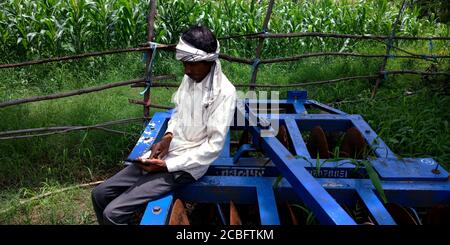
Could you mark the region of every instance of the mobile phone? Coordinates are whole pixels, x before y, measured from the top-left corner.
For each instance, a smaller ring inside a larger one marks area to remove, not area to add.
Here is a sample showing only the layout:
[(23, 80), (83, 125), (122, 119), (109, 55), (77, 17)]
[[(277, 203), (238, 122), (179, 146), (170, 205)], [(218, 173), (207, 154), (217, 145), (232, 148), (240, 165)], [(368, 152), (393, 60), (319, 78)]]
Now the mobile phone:
[(148, 151), (144, 153), (141, 157), (142, 158), (144, 158), (145, 159), (150, 157), (152, 151), (150, 150), (148, 150)]
[[(144, 164), (146, 164), (137, 159), (135, 159), (129, 158), (124, 161), (126, 162), (135, 163)], [(145, 159), (148, 158), (149, 158), (151, 154), (151, 150), (150, 150), (146, 152), (140, 157)]]
[(143, 164), (142, 162), (136, 159), (133, 159), (129, 158), (124, 161), (126, 162), (134, 163)]

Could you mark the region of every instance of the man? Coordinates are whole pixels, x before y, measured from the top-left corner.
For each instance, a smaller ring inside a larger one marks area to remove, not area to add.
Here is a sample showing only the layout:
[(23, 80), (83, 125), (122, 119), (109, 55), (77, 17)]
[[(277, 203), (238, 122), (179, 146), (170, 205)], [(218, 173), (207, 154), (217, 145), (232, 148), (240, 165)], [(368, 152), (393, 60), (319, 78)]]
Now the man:
[(172, 99), (176, 106), (169, 122), (165, 134), (160, 141), (152, 146), (149, 158), (139, 158), (139, 163), (131, 164), (118, 173), (92, 190), (92, 200), (99, 224), (128, 224), (134, 212), (144, 208), (149, 201), (154, 200), (178, 187), (191, 183), (203, 176), (212, 162), (217, 159), (224, 145), (229, 126), (234, 116), (236, 97), (236, 91), (234, 87), (222, 72), (220, 62), (218, 58), (220, 48), (217, 40), (212, 32), (206, 27), (196, 26), (183, 33), (176, 48), (176, 58), (183, 62), (185, 75), (181, 84)]

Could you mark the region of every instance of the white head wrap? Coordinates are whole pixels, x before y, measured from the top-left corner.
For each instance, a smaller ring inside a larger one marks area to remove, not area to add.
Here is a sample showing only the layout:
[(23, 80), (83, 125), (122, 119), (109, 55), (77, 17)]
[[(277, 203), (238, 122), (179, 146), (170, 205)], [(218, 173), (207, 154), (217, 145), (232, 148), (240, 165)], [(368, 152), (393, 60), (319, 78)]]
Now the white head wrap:
[[(208, 83), (206, 87), (206, 90), (202, 99), (202, 104), (206, 107), (212, 104), (217, 97), (220, 92), (221, 83), (223, 74), (221, 68), (221, 64), (219, 59), (220, 46), (217, 40), (217, 47), (216, 51), (212, 53), (208, 53), (202, 50), (196, 48), (186, 42), (180, 37), (179, 42), (176, 47), (176, 59), (182, 61), (187, 62), (191, 62), (208, 61), (215, 62), (211, 68), (211, 70), (205, 78)], [(189, 82), (193, 82), (191, 78), (185, 75), (178, 91), (184, 91), (189, 84)], [(177, 92), (173, 98), (173, 102), (179, 105), (182, 99), (182, 95)]]
[(217, 42), (217, 48), (215, 52), (211, 53), (207, 53), (204, 51), (196, 48), (186, 42), (180, 37), (179, 42), (176, 47), (176, 59), (182, 61), (188, 62), (209, 61), (216, 61), (218, 58), (220, 49), (219, 42)]

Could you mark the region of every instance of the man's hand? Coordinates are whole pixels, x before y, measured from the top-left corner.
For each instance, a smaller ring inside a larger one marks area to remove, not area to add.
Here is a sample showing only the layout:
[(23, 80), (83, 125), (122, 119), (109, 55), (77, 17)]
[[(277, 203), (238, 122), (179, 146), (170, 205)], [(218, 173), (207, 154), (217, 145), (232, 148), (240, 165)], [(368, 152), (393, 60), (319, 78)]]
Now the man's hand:
[(162, 159), (168, 154), (170, 143), (172, 139), (172, 133), (168, 133), (163, 136), (163, 137), (159, 142), (153, 145), (152, 144), (151, 151), (152, 151), (150, 156), (148, 157), (151, 159), (157, 158), (158, 159)]
[(137, 166), (141, 168), (143, 170), (149, 172), (158, 172), (162, 171), (167, 172), (167, 169), (165, 161), (160, 159), (146, 159), (139, 157), (138, 160), (142, 162), (141, 163), (137, 163)]
[(136, 159), (141, 162), (137, 162), (137, 166), (144, 170), (144, 171), (151, 172), (167, 171), (166, 163), (165, 162), (165, 161), (161, 159), (164, 158), (168, 153), (169, 148), (171, 140), (172, 140), (172, 133), (166, 133), (160, 141), (152, 146), (151, 149), (151, 153), (149, 157), (150, 158), (144, 158), (140, 157)]

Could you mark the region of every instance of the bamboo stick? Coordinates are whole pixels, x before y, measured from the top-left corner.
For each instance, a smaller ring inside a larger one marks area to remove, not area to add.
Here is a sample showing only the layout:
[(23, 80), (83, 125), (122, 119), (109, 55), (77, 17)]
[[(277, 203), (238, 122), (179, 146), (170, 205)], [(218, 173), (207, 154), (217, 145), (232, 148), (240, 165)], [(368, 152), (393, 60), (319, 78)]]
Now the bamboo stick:
[[(112, 54), (132, 52), (138, 52), (150, 50), (151, 49), (147, 46), (147, 47), (132, 48), (120, 49), (110, 50), (98, 52), (85, 53), (76, 55), (59, 57), (56, 57), (45, 59), (30, 61), (23, 62), (11, 64), (0, 64), (0, 69), (9, 68), (14, 68), (32, 65), (43, 64), (47, 63), (63, 61), (80, 59), (83, 58), (101, 56)], [(157, 46), (158, 49), (168, 49), (171, 47), (168, 45), (164, 45), (162, 44)]]
[[(26, 103), (55, 99), (80, 95), (104, 90), (122, 86), (126, 86), (132, 84), (144, 82), (144, 78), (139, 78), (141, 79), (136, 79), (105, 84), (97, 86), (74, 90), (67, 92), (51, 94), (52, 95), (38, 96), (32, 97), (12, 100), (0, 103), (0, 108)], [(154, 80), (161, 80), (169, 78), (166, 74), (161, 76), (157, 76), (152, 79)]]

